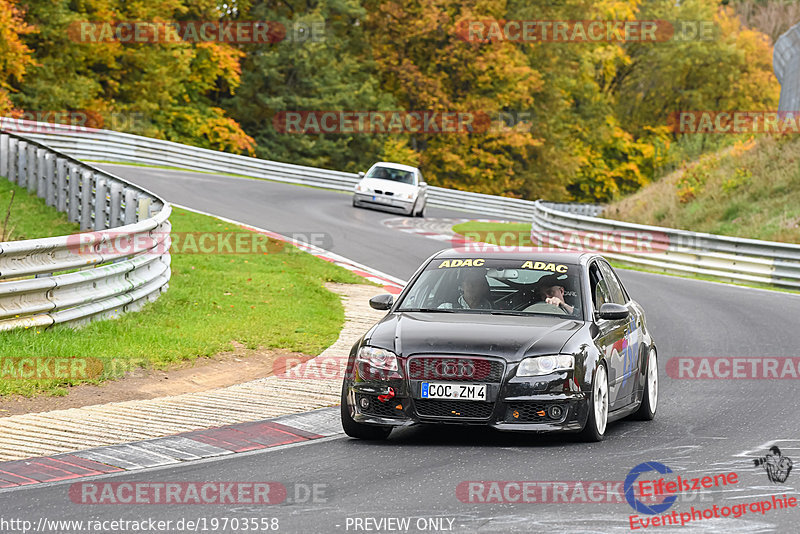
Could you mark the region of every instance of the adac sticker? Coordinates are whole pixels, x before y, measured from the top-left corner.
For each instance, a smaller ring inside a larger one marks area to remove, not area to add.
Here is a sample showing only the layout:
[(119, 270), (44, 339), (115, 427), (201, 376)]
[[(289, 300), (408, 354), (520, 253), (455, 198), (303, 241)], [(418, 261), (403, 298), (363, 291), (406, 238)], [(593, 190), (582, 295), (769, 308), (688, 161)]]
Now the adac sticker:
[(436, 268), (459, 267), (479, 267), (484, 265), (485, 261), (484, 259), (455, 259), (451, 260), (445, 260)]
[(527, 261), (520, 267), (524, 269), (543, 270), (549, 270), (553, 272), (564, 273), (568, 272), (568, 266), (562, 264), (548, 263), (539, 261), (535, 262), (531, 261)]

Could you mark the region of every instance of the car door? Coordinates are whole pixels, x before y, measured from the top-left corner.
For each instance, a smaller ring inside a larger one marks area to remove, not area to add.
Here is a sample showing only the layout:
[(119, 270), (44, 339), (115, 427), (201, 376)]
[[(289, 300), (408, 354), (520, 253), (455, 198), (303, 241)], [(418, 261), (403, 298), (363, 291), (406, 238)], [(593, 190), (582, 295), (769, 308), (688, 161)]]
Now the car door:
[(624, 305), (630, 312), (625, 330), (622, 346), (622, 357), (624, 364), (623, 374), (619, 394), (621, 398), (628, 398), (627, 402), (634, 402), (637, 385), (636, 375), (638, 370), (642, 368), (646, 352), (643, 343), (644, 337), (643, 316), (638, 308), (630, 298), (624, 288), (619, 278), (610, 266), (605, 261), (600, 261), (599, 265), (608, 283), (611, 295), (615, 302)]
[(597, 313), (602, 305), (607, 302), (614, 302), (606, 277), (600, 266), (600, 260), (594, 260), (589, 266), (589, 282), (594, 313), (593, 319), (597, 327), (597, 334), (594, 340), (598, 349), (604, 356), (607, 366), (609, 394), (609, 410), (615, 410), (627, 404), (626, 399), (620, 395), (625, 373), (625, 362), (623, 358), (626, 330), (629, 319), (614, 320), (600, 319)]

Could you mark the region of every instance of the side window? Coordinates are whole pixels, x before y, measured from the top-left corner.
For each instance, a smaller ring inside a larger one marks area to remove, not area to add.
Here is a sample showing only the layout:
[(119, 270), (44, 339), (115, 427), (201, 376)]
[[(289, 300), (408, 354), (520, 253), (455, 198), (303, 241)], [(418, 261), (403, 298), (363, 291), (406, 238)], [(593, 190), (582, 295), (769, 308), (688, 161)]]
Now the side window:
[(628, 299), (615, 274), (609, 265), (605, 262), (599, 261), (598, 264), (602, 273), (607, 286), (608, 292), (612, 302), (625, 305)]
[(593, 304), (595, 310), (599, 310), (604, 303), (613, 301), (610, 295), (606, 281), (598, 266), (597, 262), (593, 262), (589, 269), (590, 287)]

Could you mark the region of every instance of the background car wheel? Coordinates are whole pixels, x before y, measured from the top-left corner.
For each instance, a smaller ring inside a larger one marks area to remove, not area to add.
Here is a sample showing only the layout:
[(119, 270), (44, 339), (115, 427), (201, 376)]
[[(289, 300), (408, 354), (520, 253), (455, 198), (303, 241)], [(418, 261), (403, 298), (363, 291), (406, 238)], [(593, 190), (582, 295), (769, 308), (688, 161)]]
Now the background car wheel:
[(650, 420), (654, 419), (657, 407), (658, 395), (658, 372), (657, 357), (655, 349), (650, 349), (648, 358), (645, 379), (645, 386), (642, 401), (638, 410), (634, 415), (634, 419), (645, 420)]
[(341, 418), (343, 430), (348, 436), (359, 439), (368, 440), (384, 440), (390, 435), (392, 428), (388, 427), (384, 427), (359, 423), (353, 420), (350, 413), (350, 409), (347, 403), (346, 392), (346, 388), (343, 387), (341, 399)]
[(598, 442), (604, 439), (607, 425), (608, 413), (608, 383), (606, 369), (601, 362), (597, 368), (593, 381), (589, 415), (586, 425), (581, 434), (585, 441)]

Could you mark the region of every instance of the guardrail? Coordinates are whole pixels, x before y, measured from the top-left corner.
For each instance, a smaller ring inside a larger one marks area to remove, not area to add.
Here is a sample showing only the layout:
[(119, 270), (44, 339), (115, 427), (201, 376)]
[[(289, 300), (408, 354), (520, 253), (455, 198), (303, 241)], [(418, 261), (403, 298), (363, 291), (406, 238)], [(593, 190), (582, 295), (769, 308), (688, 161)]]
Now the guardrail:
[(168, 218), (171, 212), (170, 205), (150, 192), (35, 141), (9, 132), (0, 131), (0, 175), (44, 199), (47, 204), (66, 214), (70, 221), (79, 223), (83, 234), (0, 243), (0, 332), (17, 328), (46, 327), (63, 322), (76, 326), (96, 319), (109, 318), (138, 309), (167, 289), (170, 276), (169, 233), (171, 228)]
[(677, 274), (700, 274), (727, 281), (758, 283), (789, 289), (800, 289), (800, 245), (723, 236), (629, 223), (569, 213), (561, 209), (563, 205), (536, 201), (533, 211), (531, 237), (534, 243), (557, 246), (569, 243), (587, 245), (608, 257), (652, 270)]
[[(640, 255), (604, 250), (604, 255), (652, 270), (680, 274), (701, 274), (727, 281), (761, 283), (791, 289), (800, 289), (800, 246), (796, 245), (720, 236), (625, 223), (597, 218), (603, 206), (587, 204), (547, 203), (431, 187), (428, 196), (430, 205), (467, 210), (492, 216), (520, 220), (533, 220), (532, 232), (595, 232), (644, 233), (657, 249)], [(26, 132), (33, 137), (76, 158), (111, 162), (169, 166), (198, 171), (236, 174), (282, 182), (308, 185), (340, 191), (351, 191), (359, 178), (356, 174), (289, 164), (236, 155), (123, 133), (11, 119), (0, 118), (0, 126)]]
[[(351, 192), (359, 179), (358, 174), (277, 162), (190, 146), (172, 142), (112, 131), (34, 122), (20, 119), (0, 118), (0, 128), (17, 131), (26, 136), (41, 142), (75, 158), (83, 160), (168, 166), (197, 171), (235, 174), (281, 182), (314, 186), (327, 189)], [(428, 205), (471, 211), (496, 217), (527, 220), (533, 208), (533, 201), (432, 187), (428, 187)]]

